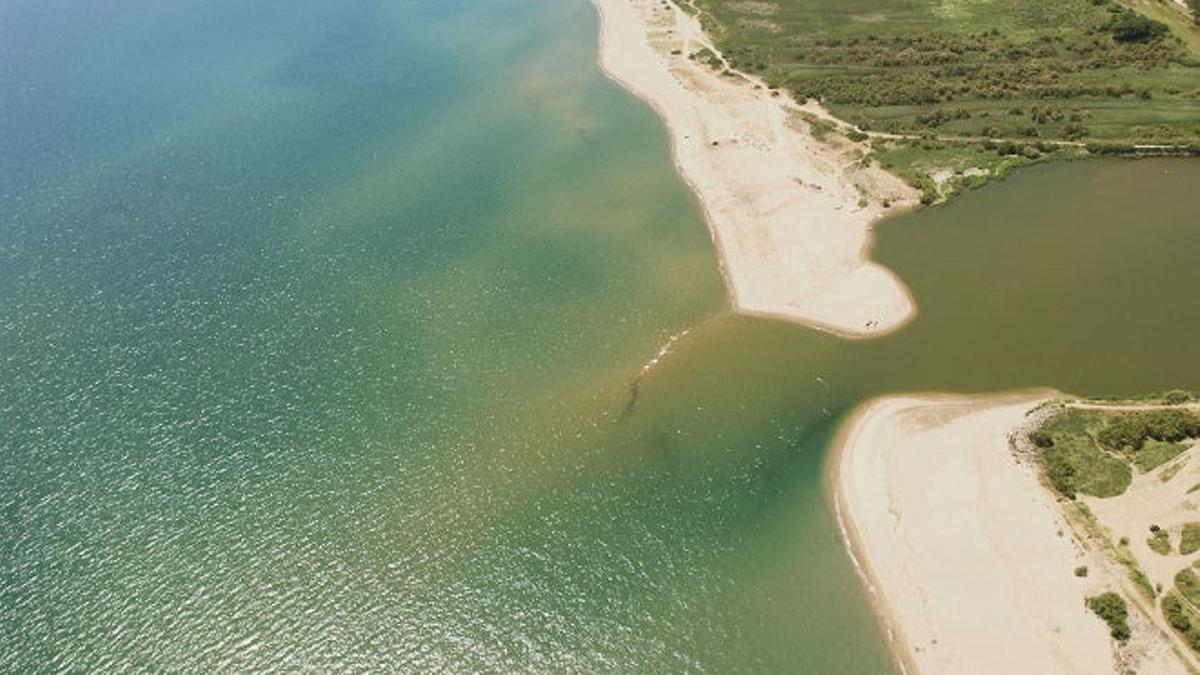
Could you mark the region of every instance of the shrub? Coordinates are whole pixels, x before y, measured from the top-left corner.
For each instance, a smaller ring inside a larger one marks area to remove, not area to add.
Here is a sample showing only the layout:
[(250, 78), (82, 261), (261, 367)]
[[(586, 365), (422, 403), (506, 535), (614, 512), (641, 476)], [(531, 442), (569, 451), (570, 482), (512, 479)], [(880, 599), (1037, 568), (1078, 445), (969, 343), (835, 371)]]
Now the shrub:
[[(1164, 401), (1169, 404), (1176, 405), (1185, 403), (1191, 401), (1193, 397), (1190, 391), (1176, 389), (1165, 392), (1163, 396)], [(1200, 0), (1195, 0), (1196, 2), (1200, 2)]]
[(1147, 540), (1148, 547), (1153, 551), (1161, 555), (1166, 555), (1170, 554), (1171, 546), (1168, 533), (1161, 529), (1154, 532)]
[(1181, 410), (1160, 410), (1158, 411), (1116, 416), (1097, 434), (1097, 440), (1108, 449), (1116, 451), (1128, 448), (1135, 452), (1141, 450), (1148, 439), (1169, 443), (1175, 443), (1185, 439), (1200, 436), (1200, 416)]
[(1174, 593), (1169, 593), (1163, 600), (1162, 605), (1164, 614), (1171, 626), (1182, 635), (1194, 651), (1200, 651), (1200, 629), (1197, 625), (1194, 614), (1187, 608), (1182, 600)]
[(1161, 38), (1169, 32), (1167, 26), (1128, 9), (1122, 9), (1115, 14), (1103, 28), (1110, 33), (1115, 41), (1127, 43), (1132, 42), (1150, 42)]
[(1063, 130), (1062, 135), (1064, 139), (1075, 141), (1079, 140), (1087, 136), (1090, 132), (1087, 127), (1080, 123), (1076, 122), (1070, 122)]
[(1128, 623), (1128, 610), (1124, 599), (1112, 590), (1099, 595), (1087, 598), (1086, 606), (1104, 621), (1109, 627), (1111, 636), (1121, 642), (1127, 641), (1131, 635)]
[(1186, 599), (1194, 604), (1200, 601), (1200, 579), (1192, 569), (1185, 567), (1178, 572), (1174, 578), (1176, 590), (1183, 595)]
[(1200, 523), (1192, 522), (1184, 525), (1182, 531), (1179, 547), (1179, 553), (1183, 555), (1187, 555), (1195, 552), (1200, 549)]
[(1083, 578), (1088, 576), (1088, 570), (1087, 566), (1079, 566), (1074, 569), (1074, 576)]
[(1162, 601), (1164, 613), (1172, 627), (1184, 634), (1191, 630), (1191, 621), (1184, 609), (1181, 600), (1174, 594), (1168, 594)]

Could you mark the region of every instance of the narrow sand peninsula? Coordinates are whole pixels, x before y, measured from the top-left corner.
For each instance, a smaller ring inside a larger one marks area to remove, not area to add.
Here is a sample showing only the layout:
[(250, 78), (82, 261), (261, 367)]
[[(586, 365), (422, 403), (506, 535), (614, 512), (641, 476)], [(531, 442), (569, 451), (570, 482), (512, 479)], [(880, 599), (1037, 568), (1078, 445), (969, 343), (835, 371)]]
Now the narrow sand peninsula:
[(1093, 567), (1087, 579), (1074, 576), (1074, 567), (1094, 560), (1075, 543), (1052, 496), (1041, 485), (1033, 467), (1016, 463), (1007, 438), (1048, 393), (1027, 393), (998, 397), (888, 397), (864, 404), (842, 430), (832, 462), (836, 507), (848, 539), (907, 671), (927, 674), (1118, 673), (1112, 641), (1101, 621), (1085, 609), (1085, 598), (1112, 583), (1102, 565)]
[(856, 166), (863, 149), (833, 133), (821, 141), (814, 137), (804, 116), (833, 119), (814, 103), (803, 106), (739, 74), (724, 74), (688, 56), (706, 48), (715, 51), (695, 18), (663, 0), (593, 0), (601, 14), (600, 63), (607, 75), (652, 105), (665, 121), (672, 140), (675, 163), (703, 205), (734, 306), (741, 312), (789, 319), (850, 337), (878, 336), (902, 326), (916, 313), (908, 290), (892, 272), (868, 259), (872, 224), (885, 212), (884, 201), (896, 208), (916, 203), (914, 191), (883, 169), (862, 169)]

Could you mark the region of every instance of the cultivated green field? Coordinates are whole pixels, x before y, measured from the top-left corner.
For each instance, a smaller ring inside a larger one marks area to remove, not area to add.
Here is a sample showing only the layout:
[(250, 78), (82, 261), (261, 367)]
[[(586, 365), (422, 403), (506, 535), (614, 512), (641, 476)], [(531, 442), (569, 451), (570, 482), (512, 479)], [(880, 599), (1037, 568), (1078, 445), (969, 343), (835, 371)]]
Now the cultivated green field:
[(1200, 149), (1200, 30), (1186, 10), (1168, 0), (1046, 0), (676, 0), (699, 9), (702, 21), (733, 67), (793, 93), (799, 99), (817, 98), (843, 119), (871, 133), (877, 159), (925, 190), (929, 202), (1004, 174), (1006, 168), (1048, 158), (1086, 154), (1197, 153)]

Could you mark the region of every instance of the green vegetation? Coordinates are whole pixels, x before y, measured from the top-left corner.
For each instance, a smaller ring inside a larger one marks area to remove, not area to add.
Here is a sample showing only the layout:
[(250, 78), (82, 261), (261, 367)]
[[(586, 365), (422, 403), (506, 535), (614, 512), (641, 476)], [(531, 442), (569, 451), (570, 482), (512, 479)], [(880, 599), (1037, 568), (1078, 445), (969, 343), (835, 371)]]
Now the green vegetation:
[(1094, 423), (1090, 414), (1076, 410), (1067, 410), (1055, 416), (1031, 435), (1031, 439), (1038, 448), (1038, 454), (1047, 477), (1056, 490), (1073, 500), (1079, 492), (1096, 497), (1113, 497), (1123, 493), (1132, 480), (1132, 472), (1128, 463), (1101, 448), (1089, 434), (1089, 425)]
[(1123, 538), (1116, 552), (1115, 559), (1127, 569), (1128, 578), (1145, 594), (1147, 598), (1153, 600), (1157, 595), (1157, 591), (1137, 562), (1136, 558), (1128, 548), (1128, 540)]
[(1156, 553), (1163, 555), (1168, 555), (1171, 551), (1171, 546), (1169, 536), (1166, 530), (1158, 529), (1151, 534), (1147, 541), (1149, 548)]
[(1103, 620), (1109, 627), (1111, 636), (1121, 642), (1127, 641), (1131, 635), (1128, 623), (1128, 611), (1125, 600), (1116, 592), (1108, 591), (1100, 595), (1087, 598), (1086, 603), (1087, 607)]
[[(1123, 493), (1132, 479), (1132, 466), (1143, 472), (1149, 472), (1177, 457), (1189, 447), (1192, 439), (1200, 436), (1200, 416), (1188, 409), (1168, 409), (1132, 412), (1097, 410), (1066, 409), (1052, 417), (1030, 435), (1048, 480), (1062, 495), (1073, 499), (1079, 492), (1098, 497), (1112, 497)], [(1180, 469), (1176, 468), (1163, 471), (1172, 475)]]
[(922, 191), (922, 202), (928, 204), (939, 202), (953, 197), (965, 189), (974, 189), (994, 180), (1002, 179), (1014, 168), (1028, 165), (1047, 159), (1059, 149), (1045, 144), (1032, 144), (953, 141), (926, 139), (907, 139), (875, 144), (872, 156), (884, 168), (894, 173)]
[(1200, 579), (1191, 568), (1182, 568), (1176, 575), (1174, 579), (1176, 589), (1193, 605), (1200, 605)]
[(1088, 576), (1088, 570), (1087, 566), (1079, 566), (1074, 569), (1074, 576), (1083, 578)]
[[(1174, 35), (1186, 44), (1193, 53), (1200, 53), (1200, 30), (1196, 30), (1200, 23), (1196, 19), (1194, 13), (1169, 0), (1117, 0), (1124, 5), (1131, 8), (1148, 17), (1166, 24)], [(1194, 0), (1184, 0), (1194, 7)]]
[(1161, 482), (1165, 483), (1168, 482), (1175, 477), (1184, 466), (1184, 462), (1176, 462), (1166, 468), (1161, 472), (1159, 477)]
[(1079, 492), (1101, 498), (1118, 496), (1126, 490), (1133, 477), (1128, 464), (1109, 456), (1086, 440), (1073, 440), (1041, 451), (1043, 465), (1052, 485), (1065, 496), (1074, 499)]
[(809, 127), (811, 135), (818, 141), (823, 141), (837, 128), (835, 124), (829, 121), (804, 112), (803, 117)]
[(1112, 396), (1090, 397), (1083, 399), (1084, 402), (1093, 403), (1126, 404), (1147, 404), (1178, 405), (1196, 400), (1196, 394), (1187, 390), (1179, 389), (1173, 389), (1159, 393), (1153, 393), (1140, 396)]
[(979, 0), (693, 0), (706, 27), (732, 67), (761, 77), (769, 86), (787, 88), (800, 100), (816, 98), (859, 129), (877, 133), (871, 143), (878, 159), (923, 191), (929, 202), (1002, 176), (1012, 166), (1084, 154), (1200, 153), (1200, 32), (1177, 12), (1142, 7), (1131, 0), (1010, 0), (1001, 4)]
[(1172, 405), (1177, 405), (1189, 402), (1193, 400), (1193, 396), (1191, 392), (1184, 390), (1176, 389), (1165, 392), (1162, 397), (1165, 402)]
[(716, 69), (723, 69), (724, 65), (717, 54), (710, 49), (705, 47), (689, 55), (689, 58), (709, 66)]
[(1200, 549), (1200, 522), (1187, 523), (1183, 526), (1179, 548), (1180, 554), (1187, 555), (1195, 552)]
[(1115, 41), (1129, 43), (1144, 43), (1157, 41), (1164, 37), (1169, 31), (1166, 25), (1123, 7), (1116, 7), (1102, 30), (1112, 35)]
[(1134, 451), (1141, 451), (1149, 439), (1165, 443), (1173, 443), (1200, 436), (1200, 416), (1190, 411), (1171, 409), (1117, 415), (1113, 416), (1105, 427), (1097, 435), (1097, 440), (1109, 450)]
[(1187, 601), (1180, 597), (1178, 593), (1172, 592), (1163, 597), (1162, 606), (1164, 614), (1170, 624), (1188, 643), (1193, 650), (1200, 651), (1200, 619)]
[(1166, 443), (1152, 442), (1133, 455), (1133, 461), (1140, 471), (1149, 472), (1176, 457), (1187, 449), (1190, 445), (1182, 443)]

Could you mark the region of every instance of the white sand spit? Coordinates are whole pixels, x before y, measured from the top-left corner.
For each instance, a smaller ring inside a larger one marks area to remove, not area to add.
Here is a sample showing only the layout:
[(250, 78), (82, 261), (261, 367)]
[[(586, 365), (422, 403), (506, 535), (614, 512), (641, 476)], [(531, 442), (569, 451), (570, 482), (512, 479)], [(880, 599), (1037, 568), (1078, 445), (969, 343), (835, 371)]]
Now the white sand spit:
[(784, 318), (849, 337), (879, 336), (901, 327), (914, 316), (915, 307), (907, 288), (891, 271), (868, 259), (872, 224), (887, 211), (915, 203), (916, 192), (882, 169), (858, 167), (863, 148), (833, 133), (819, 141), (806, 119), (832, 120), (828, 113), (814, 104), (801, 105), (741, 74), (726, 73), (690, 56), (706, 48), (716, 53), (695, 18), (663, 0), (593, 0), (601, 14), (600, 65), (611, 78), (652, 105), (664, 120), (671, 136), (676, 167), (702, 203), (734, 307), (744, 313)]
[(1076, 545), (1053, 498), (1040, 483), (1033, 467), (1017, 463), (1007, 440), (1031, 409), (1051, 394), (1043, 392), (991, 397), (893, 397), (878, 399), (861, 407), (841, 432), (831, 468), (839, 517), (908, 671), (929, 674), (1081, 673), (1090, 675), (1118, 672), (1113, 645), (1102, 622), (1085, 608), (1085, 597), (1112, 583), (1098, 567), (1085, 579), (1074, 576), (1074, 567), (1090, 561), (1087, 552)]

